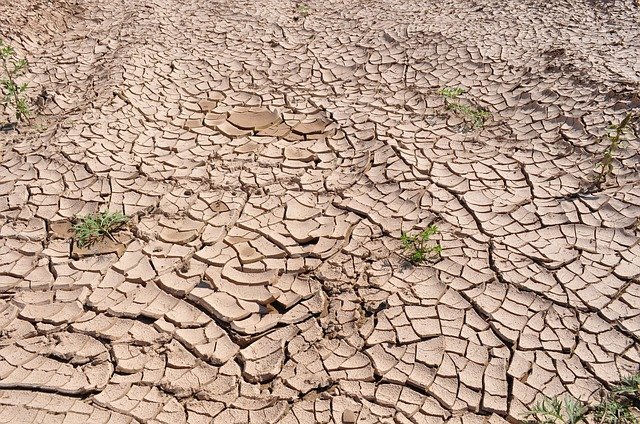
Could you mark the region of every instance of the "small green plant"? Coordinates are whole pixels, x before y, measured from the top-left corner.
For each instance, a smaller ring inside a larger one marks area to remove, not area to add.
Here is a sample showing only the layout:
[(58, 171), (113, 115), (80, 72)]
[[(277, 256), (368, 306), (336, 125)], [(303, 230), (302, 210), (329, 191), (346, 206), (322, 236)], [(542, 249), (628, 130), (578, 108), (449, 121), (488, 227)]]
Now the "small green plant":
[(640, 374), (635, 374), (624, 378), (612, 387), (611, 391), (605, 395), (599, 403), (589, 406), (585, 402), (569, 397), (562, 401), (556, 397), (544, 399), (536, 404), (523, 414), (529, 421), (547, 424), (574, 424), (580, 422), (591, 422), (599, 424), (639, 424), (637, 407), (640, 400)]
[(459, 115), (465, 117), (472, 122), (474, 128), (481, 128), (484, 124), (486, 120), (490, 117), (490, 113), (488, 111), (480, 109), (470, 106), (458, 103), (449, 103), (447, 107)]
[(0, 59), (2, 63), (3, 78), (0, 81), (0, 86), (2, 89), (3, 99), (3, 103), (12, 107), (15, 112), (16, 123), (26, 118), (28, 121), (29, 107), (25, 93), (28, 87), (27, 83), (18, 84), (16, 79), (25, 73), (28, 66), (26, 59), (18, 59), (14, 49), (0, 40)]
[(127, 216), (119, 212), (112, 212), (106, 211), (104, 212), (89, 215), (76, 219), (76, 223), (73, 227), (78, 247), (85, 247), (92, 244), (106, 236), (115, 241), (113, 237), (113, 233), (123, 227), (129, 220)]
[(594, 417), (597, 423), (616, 424), (631, 424), (639, 422), (631, 410), (631, 405), (629, 401), (609, 397), (594, 407)]
[(609, 144), (605, 150), (601, 161), (596, 165), (596, 169), (600, 167), (600, 171), (595, 178), (595, 182), (599, 187), (606, 181), (607, 177), (613, 174), (613, 164), (617, 150), (624, 135), (631, 132), (629, 125), (633, 114), (628, 113), (624, 119), (617, 125), (613, 124), (608, 127), (609, 131), (607, 135), (609, 139)]
[(305, 3), (299, 3), (296, 8), (297, 13), (302, 17), (306, 17), (310, 14), (310, 10), (309, 6)]
[(440, 255), (442, 251), (442, 246), (438, 243), (434, 245), (429, 243), (431, 237), (439, 232), (437, 225), (430, 225), (419, 233), (414, 235), (410, 235), (404, 232), (401, 235), (401, 240), (404, 250), (404, 252), (408, 260), (415, 265), (419, 264), (432, 257)]
[(455, 99), (465, 92), (466, 91), (462, 88), (458, 87), (445, 87), (437, 91), (438, 94), (448, 99), (452, 99), (453, 100)]
[(640, 397), (640, 373), (638, 374), (630, 375), (626, 377), (622, 378), (618, 384), (614, 386), (612, 392), (617, 395), (628, 396), (634, 397), (632, 396)]
[(459, 87), (445, 87), (437, 91), (438, 94), (444, 97), (446, 108), (452, 111), (458, 115), (471, 122), (474, 128), (481, 128), (487, 119), (491, 116), (489, 112), (483, 109), (461, 103), (457, 100), (459, 96), (465, 92), (465, 90)]
[(564, 402), (555, 397), (551, 398), (546, 398), (536, 404), (528, 411), (524, 415), (531, 418), (536, 422), (540, 422), (546, 424), (575, 424), (585, 420), (588, 407), (583, 403), (573, 398), (569, 397), (565, 398)]

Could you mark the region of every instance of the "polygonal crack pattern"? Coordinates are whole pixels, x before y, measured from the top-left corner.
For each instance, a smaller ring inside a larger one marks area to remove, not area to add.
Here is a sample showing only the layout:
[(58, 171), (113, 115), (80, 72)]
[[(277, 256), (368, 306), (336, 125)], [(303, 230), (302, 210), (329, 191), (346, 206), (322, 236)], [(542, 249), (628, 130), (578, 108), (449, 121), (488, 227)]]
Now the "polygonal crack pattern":
[[(640, 105), (632, 89), (639, 76), (640, 36), (632, 0), (604, 10), (593, 2), (576, 0), (538, 8), (518, 1), (428, 4), (391, 0), (354, 5), (345, 1), (310, 2), (304, 17), (289, 2), (225, 2), (169, 0), (0, 2), (0, 35), (30, 60), (30, 86), (43, 131), (4, 132), (0, 152), (0, 422), (30, 423), (437, 423), (497, 423), (520, 419), (523, 411), (544, 396), (569, 395), (588, 401), (640, 364), (639, 139), (631, 138), (619, 147), (614, 171), (601, 188), (592, 184), (592, 173), (606, 146), (606, 127)], [(105, 210), (119, 211), (131, 217), (130, 225), (96, 251), (71, 251), (70, 224), (74, 217)], [(416, 233), (430, 223), (439, 225), (440, 260), (413, 267), (402, 257), (401, 232)], [(491, 113), (483, 127), (475, 128), (447, 109), (438, 88), (465, 87), (464, 99)]]

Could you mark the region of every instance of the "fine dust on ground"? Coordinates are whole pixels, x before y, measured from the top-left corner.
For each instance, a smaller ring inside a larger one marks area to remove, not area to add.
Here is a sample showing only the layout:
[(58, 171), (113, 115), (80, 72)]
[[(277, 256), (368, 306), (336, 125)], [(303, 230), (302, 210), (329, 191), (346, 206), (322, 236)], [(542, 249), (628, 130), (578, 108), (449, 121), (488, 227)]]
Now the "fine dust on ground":
[[(606, 128), (640, 106), (640, 34), (636, 2), (509, 0), (504, 1), (328, 0), (297, 4), (291, 1), (177, 0), (0, 0), (0, 36), (30, 60), (29, 93), (34, 105), (33, 123), (0, 133), (0, 422), (25, 423), (459, 423), (500, 423), (520, 419), (523, 411), (543, 396), (568, 395), (592, 401), (604, 387), (637, 370), (640, 362), (640, 183), (638, 138), (627, 139), (616, 152), (614, 172), (600, 188), (592, 184), (594, 169), (607, 147)], [(92, 250), (71, 248), (69, 224), (73, 217), (109, 209), (133, 217), (128, 228)], [(402, 258), (400, 232), (416, 233), (433, 222), (440, 228), (441, 258), (415, 267)], [(475, 127), (445, 106), (439, 88), (464, 87), (461, 103), (490, 112), (484, 126)]]

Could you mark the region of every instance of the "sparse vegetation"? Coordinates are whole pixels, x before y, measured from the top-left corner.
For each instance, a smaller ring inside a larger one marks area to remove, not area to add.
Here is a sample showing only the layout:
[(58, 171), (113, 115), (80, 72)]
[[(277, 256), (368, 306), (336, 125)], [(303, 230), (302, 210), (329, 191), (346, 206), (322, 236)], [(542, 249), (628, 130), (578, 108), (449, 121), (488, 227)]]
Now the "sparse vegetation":
[(489, 112), (483, 109), (461, 103), (458, 99), (465, 91), (459, 87), (445, 87), (436, 92), (440, 95), (444, 97), (446, 108), (452, 111), (466, 120), (471, 122), (474, 128), (481, 128), (487, 119), (491, 116)]
[(638, 418), (632, 413), (630, 401), (621, 401), (617, 399), (609, 398), (596, 405), (594, 409), (594, 418), (597, 423), (616, 424), (630, 424), (638, 422)]
[(530, 410), (526, 412), (525, 417), (532, 418), (532, 422), (540, 422), (546, 424), (575, 424), (584, 421), (588, 408), (585, 404), (571, 397), (567, 397), (562, 401), (555, 397), (553, 398), (546, 398), (534, 405)]
[(76, 218), (76, 223), (73, 227), (76, 243), (78, 247), (86, 247), (105, 237), (108, 237), (115, 241), (112, 234), (123, 227), (129, 220), (127, 216), (119, 212), (112, 212), (106, 211), (104, 212), (89, 215), (80, 218)]
[(636, 397), (640, 396), (640, 373), (632, 375), (622, 378), (618, 384), (614, 386), (612, 392), (617, 395)]
[(309, 6), (305, 3), (299, 3), (296, 8), (296, 12), (297, 12), (299, 16), (303, 17), (303, 18), (308, 16), (310, 14), (310, 10)]
[(632, 132), (630, 125), (632, 114), (628, 113), (624, 119), (618, 124), (614, 124), (610, 125), (608, 133), (609, 144), (605, 150), (602, 158), (595, 168), (601, 170), (596, 174), (595, 181), (596, 185), (601, 186), (606, 181), (607, 177), (613, 175), (613, 164), (617, 150), (624, 135)]
[(438, 89), (438, 94), (441, 95), (447, 99), (455, 100), (458, 97), (465, 92), (463, 88), (457, 87), (445, 87), (439, 90)]
[(620, 382), (613, 386), (612, 390), (604, 396), (600, 402), (594, 405), (589, 405), (582, 401), (569, 397), (562, 401), (556, 397), (543, 399), (528, 410), (524, 415), (531, 422), (550, 424), (575, 424), (581, 422), (592, 422), (600, 424), (635, 424), (639, 423), (637, 406), (640, 401), (640, 373), (623, 378)]
[(28, 120), (29, 110), (28, 102), (25, 93), (28, 87), (27, 83), (18, 84), (16, 79), (23, 75), (28, 67), (27, 59), (18, 59), (14, 49), (0, 39), (0, 57), (3, 75), (0, 81), (0, 86), (2, 90), (3, 99), (2, 100), (5, 105), (9, 105), (14, 111), (14, 115), (16, 120), (16, 124), (24, 119)]
[(406, 258), (415, 265), (420, 264), (430, 258), (438, 256), (442, 251), (442, 246), (438, 243), (435, 244), (429, 243), (432, 236), (438, 233), (438, 227), (435, 225), (430, 225), (419, 233), (414, 235), (410, 235), (404, 232), (401, 234), (401, 240)]

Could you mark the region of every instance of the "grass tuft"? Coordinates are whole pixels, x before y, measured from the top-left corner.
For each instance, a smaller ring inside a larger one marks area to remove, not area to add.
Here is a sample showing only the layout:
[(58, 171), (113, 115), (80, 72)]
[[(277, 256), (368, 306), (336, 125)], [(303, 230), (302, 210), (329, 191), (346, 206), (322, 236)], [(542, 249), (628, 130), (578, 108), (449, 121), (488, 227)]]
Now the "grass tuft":
[(2, 73), (2, 79), (0, 79), (0, 87), (3, 97), (2, 102), (13, 107), (16, 123), (28, 118), (30, 111), (25, 93), (28, 87), (27, 83), (18, 84), (16, 79), (24, 74), (28, 67), (27, 59), (18, 59), (14, 49), (0, 39), (0, 65)]
[(430, 258), (441, 255), (442, 247), (438, 242), (435, 245), (429, 244), (430, 238), (439, 232), (437, 225), (430, 225), (419, 233), (414, 235), (410, 235), (404, 232), (401, 235), (401, 240), (406, 258), (414, 265), (420, 264)]
[(466, 91), (459, 87), (444, 87), (437, 91), (438, 94), (444, 97), (446, 108), (466, 120), (471, 122), (474, 128), (479, 128), (483, 127), (485, 122), (491, 115), (488, 111), (477, 107), (468, 105), (461, 103), (456, 99)]
[(621, 379), (614, 387), (612, 391), (615, 395), (629, 396), (634, 397), (632, 396), (640, 397), (640, 374), (630, 375)]
[(113, 233), (123, 227), (129, 220), (127, 216), (119, 212), (112, 212), (106, 211), (104, 212), (89, 215), (80, 218), (76, 218), (76, 224), (72, 227), (75, 234), (76, 243), (78, 247), (86, 247), (107, 236), (113, 240)]
[(585, 420), (588, 407), (583, 403), (571, 397), (567, 397), (562, 401), (556, 397), (551, 398), (546, 398), (538, 402), (525, 413), (525, 417), (533, 418), (534, 422), (540, 422), (546, 424), (575, 424)]
[(639, 422), (632, 412), (630, 403), (626, 401), (620, 401), (619, 399), (607, 398), (594, 407), (594, 417), (597, 423), (616, 424), (633, 424)]
[(462, 88), (458, 87), (444, 87), (437, 91), (438, 94), (448, 99), (454, 100), (458, 98), (458, 97), (466, 91)]
[(637, 405), (640, 400), (640, 374), (635, 374), (624, 378), (612, 387), (611, 391), (605, 395), (600, 402), (591, 406), (570, 396), (561, 401), (558, 397), (546, 398), (532, 406), (532, 407), (522, 415), (531, 422), (550, 424), (575, 424), (581, 422), (585, 422), (601, 424), (639, 424)]

